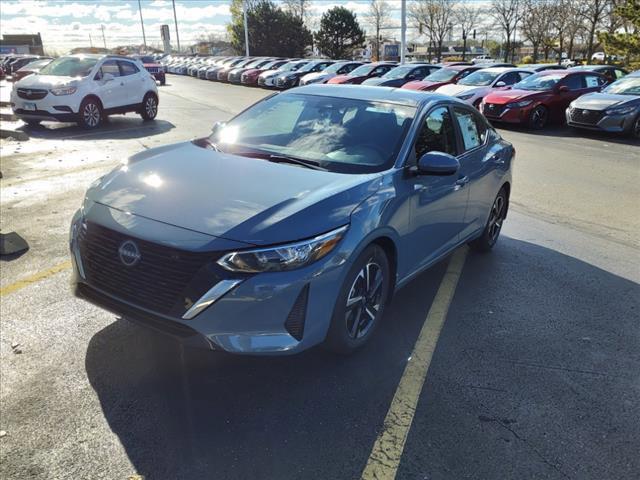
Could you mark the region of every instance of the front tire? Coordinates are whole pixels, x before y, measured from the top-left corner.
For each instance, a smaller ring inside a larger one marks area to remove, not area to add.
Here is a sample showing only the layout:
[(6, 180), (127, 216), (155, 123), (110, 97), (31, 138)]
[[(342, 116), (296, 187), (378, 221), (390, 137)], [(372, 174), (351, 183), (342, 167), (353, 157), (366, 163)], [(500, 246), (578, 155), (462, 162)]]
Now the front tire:
[(504, 186), (496, 197), (492, 206), (488, 221), (480, 237), (470, 242), (469, 245), (473, 250), (480, 252), (487, 252), (493, 248), (498, 239), (502, 226), (504, 220), (506, 216), (508, 207), (508, 197)]
[(369, 340), (380, 321), (390, 297), (391, 279), (391, 270), (388, 259), (383, 249), (377, 245), (370, 245), (361, 253), (353, 264), (346, 277), (336, 302), (325, 345), (328, 349), (341, 354), (349, 354), (361, 347)]
[(89, 129), (95, 129), (101, 125), (103, 118), (103, 112), (100, 104), (95, 98), (88, 98), (83, 100), (80, 106), (78, 123), (82, 128)]
[(154, 120), (157, 114), (158, 106), (158, 100), (154, 93), (147, 93), (144, 98), (141, 107), (140, 114), (144, 121), (149, 121)]
[(36, 128), (40, 126), (40, 120), (25, 120), (25, 122), (29, 128)]
[(547, 124), (549, 116), (549, 112), (547, 108), (542, 105), (537, 105), (531, 112), (529, 118), (529, 125), (532, 129), (539, 130), (545, 127)]
[(639, 114), (634, 121), (629, 131), (629, 136), (632, 138), (636, 139), (640, 139), (640, 114)]

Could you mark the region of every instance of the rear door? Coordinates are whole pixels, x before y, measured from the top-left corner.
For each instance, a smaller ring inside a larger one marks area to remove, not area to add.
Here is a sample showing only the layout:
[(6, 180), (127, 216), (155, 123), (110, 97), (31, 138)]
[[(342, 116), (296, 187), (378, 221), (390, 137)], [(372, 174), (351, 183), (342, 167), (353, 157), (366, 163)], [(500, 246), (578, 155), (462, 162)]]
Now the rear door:
[(130, 61), (122, 60), (117, 60), (120, 69), (122, 84), (124, 90), (123, 97), (127, 100), (121, 105), (129, 105), (141, 103), (145, 92), (144, 85), (148, 73), (144, 70), (144, 74), (136, 64)]

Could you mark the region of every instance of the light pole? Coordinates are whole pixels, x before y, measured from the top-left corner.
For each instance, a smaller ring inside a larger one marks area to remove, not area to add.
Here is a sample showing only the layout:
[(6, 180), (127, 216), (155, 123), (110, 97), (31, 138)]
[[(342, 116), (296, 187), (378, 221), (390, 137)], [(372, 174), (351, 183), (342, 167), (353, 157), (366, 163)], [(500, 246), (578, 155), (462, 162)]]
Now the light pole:
[(141, 4), (140, 0), (138, 0), (139, 10), (141, 24), (143, 37), (143, 40), (145, 48), (145, 53), (147, 50), (146, 37), (144, 28), (142, 12), (141, 8)]
[(176, 33), (177, 49), (179, 53), (180, 51), (180, 44), (178, 30), (177, 20), (175, 4), (175, 0), (172, 0), (174, 17), (174, 21)]
[(403, 64), (405, 63), (406, 37), (406, 0), (401, 0), (401, 44), (400, 63)]
[(249, 49), (249, 37), (248, 32), (247, 11), (247, 1), (243, 0), (243, 18), (244, 26), (245, 48), (245, 54), (248, 58), (250, 56)]
[(101, 25), (101, 28), (103, 40), (103, 45), (105, 49), (107, 48), (106, 45), (106, 40), (104, 30), (104, 25)]

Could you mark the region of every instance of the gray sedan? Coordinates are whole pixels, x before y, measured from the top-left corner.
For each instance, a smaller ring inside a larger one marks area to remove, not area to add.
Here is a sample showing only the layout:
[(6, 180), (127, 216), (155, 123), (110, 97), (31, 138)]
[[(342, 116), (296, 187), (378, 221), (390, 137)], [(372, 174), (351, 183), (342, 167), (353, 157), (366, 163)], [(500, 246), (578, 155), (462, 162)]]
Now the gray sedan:
[(640, 70), (631, 74), (612, 83), (601, 92), (596, 92), (582, 96), (572, 102), (566, 112), (567, 124), (573, 127), (611, 132), (624, 133), (636, 138), (640, 138)]

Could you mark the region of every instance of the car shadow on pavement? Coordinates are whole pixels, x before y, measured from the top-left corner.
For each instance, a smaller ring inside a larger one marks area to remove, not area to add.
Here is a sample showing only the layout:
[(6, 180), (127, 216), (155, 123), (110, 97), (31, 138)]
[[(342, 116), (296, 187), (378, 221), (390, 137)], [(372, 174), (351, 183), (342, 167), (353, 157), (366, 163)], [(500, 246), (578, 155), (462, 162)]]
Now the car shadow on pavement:
[(444, 261), (398, 292), (375, 336), (363, 350), (350, 357), (335, 356), (319, 348), (291, 357), (249, 357), (182, 348), (177, 342), (120, 319), (96, 334), (89, 343), (85, 365), (89, 380), (97, 394), (107, 421), (120, 440), (137, 472), (147, 479), (271, 478), (283, 479), (316, 478), (350, 478), (359, 476), (381, 425), (406, 362), (446, 267)]
[(144, 121), (137, 116), (119, 116), (110, 117), (103, 125), (94, 130), (87, 130), (73, 123), (44, 122), (40, 125), (33, 127), (25, 125), (17, 129), (26, 133), (32, 138), (51, 140), (71, 139), (78, 140), (125, 139), (134, 139), (152, 136), (164, 133), (174, 128), (174, 124), (165, 120)]
[(523, 126), (508, 124), (496, 124), (495, 126), (500, 129), (533, 135), (541, 137), (573, 138), (577, 139), (594, 140), (619, 144), (624, 145), (640, 145), (640, 140), (632, 138), (627, 135), (598, 131), (594, 131), (583, 129), (577, 129), (571, 128), (565, 125), (550, 125), (541, 130), (533, 130)]
[[(559, 457), (573, 465), (582, 464), (580, 478), (624, 478), (616, 475), (591, 476), (588, 471), (604, 472), (589, 464), (596, 458), (628, 455), (640, 434), (632, 406), (634, 373), (640, 371), (633, 315), (639, 292), (637, 284), (554, 250), (504, 237), (491, 255), (470, 254), (432, 362), (397, 478), (479, 478), (470, 472), (484, 472), (483, 478), (556, 478), (559, 474), (549, 465)], [(397, 293), (371, 343), (351, 357), (336, 357), (318, 348), (294, 357), (245, 357), (182, 349), (177, 343), (120, 319), (97, 333), (89, 343), (85, 367), (111, 430), (117, 435), (137, 472), (148, 480), (217, 478), (338, 479), (360, 477), (418, 334), (442, 277), (446, 261), (423, 274)], [(609, 436), (602, 442), (603, 427)]]

